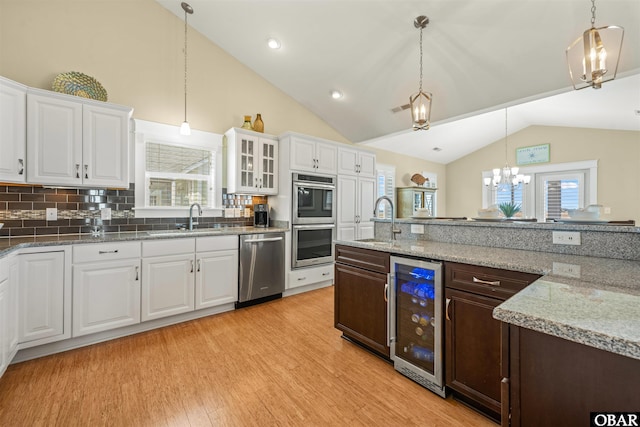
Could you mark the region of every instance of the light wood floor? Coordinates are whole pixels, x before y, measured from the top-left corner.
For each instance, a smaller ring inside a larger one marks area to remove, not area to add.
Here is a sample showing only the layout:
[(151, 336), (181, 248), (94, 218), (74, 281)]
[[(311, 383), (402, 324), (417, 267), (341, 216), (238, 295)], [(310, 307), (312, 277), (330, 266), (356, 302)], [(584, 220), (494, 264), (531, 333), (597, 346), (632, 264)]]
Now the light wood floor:
[(267, 303), (10, 366), (0, 381), (0, 426), (36, 426), (45, 425), (68, 426), (274, 426), (497, 426), (492, 422), (450, 398), (442, 399), (394, 371), (391, 365), (341, 338), (341, 333), (333, 328), (333, 286)]

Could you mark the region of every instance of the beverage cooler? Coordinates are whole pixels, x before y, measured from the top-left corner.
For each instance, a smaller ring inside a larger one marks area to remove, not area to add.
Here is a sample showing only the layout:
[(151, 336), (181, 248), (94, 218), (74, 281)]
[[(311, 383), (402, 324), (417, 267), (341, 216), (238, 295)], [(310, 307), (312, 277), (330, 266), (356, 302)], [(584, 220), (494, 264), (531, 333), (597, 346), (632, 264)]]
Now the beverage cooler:
[(391, 348), (391, 358), (396, 370), (444, 398), (445, 390), (443, 376), (443, 301), (442, 264), (437, 262), (417, 260), (392, 256), (389, 295), (389, 329)]

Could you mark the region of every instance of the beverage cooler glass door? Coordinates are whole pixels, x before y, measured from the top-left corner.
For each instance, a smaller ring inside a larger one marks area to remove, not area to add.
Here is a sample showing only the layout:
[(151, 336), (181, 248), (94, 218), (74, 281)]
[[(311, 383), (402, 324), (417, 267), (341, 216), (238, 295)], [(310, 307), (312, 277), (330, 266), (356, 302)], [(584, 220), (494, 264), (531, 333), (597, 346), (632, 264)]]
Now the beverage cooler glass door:
[(445, 395), (443, 379), (443, 310), (442, 263), (432, 262), (395, 257), (391, 257), (391, 288), (389, 292), (391, 355), (396, 370), (429, 389), (444, 397)]

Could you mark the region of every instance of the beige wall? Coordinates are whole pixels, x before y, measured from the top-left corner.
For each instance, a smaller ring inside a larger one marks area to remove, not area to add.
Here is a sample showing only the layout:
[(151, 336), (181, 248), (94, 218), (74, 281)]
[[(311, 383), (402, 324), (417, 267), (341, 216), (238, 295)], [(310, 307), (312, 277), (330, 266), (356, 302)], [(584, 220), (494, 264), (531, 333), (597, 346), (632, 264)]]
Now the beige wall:
[[(184, 58), (183, 53), (184, 21), (169, 12), (153, 0), (0, 0), (0, 75), (33, 87), (49, 89), (55, 76), (60, 72), (79, 71), (94, 77), (107, 89), (110, 102), (133, 106), (135, 118), (156, 122), (180, 125), (184, 116)], [(194, 30), (189, 31), (188, 119), (192, 128), (221, 134), (231, 127), (242, 125), (244, 115), (261, 113), (265, 124), (265, 132), (276, 135), (289, 130), (345, 143), (350, 142), (325, 122), (243, 65)], [(399, 176), (426, 169), (429, 163), (379, 151), (380, 162), (389, 162), (387, 155), (395, 162)]]
[[(508, 161), (511, 166), (515, 166), (515, 148), (550, 143), (550, 164), (589, 160), (598, 160), (598, 203), (612, 208), (610, 218), (622, 220), (633, 219), (640, 224), (640, 132), (557, 127), (531, 126), (508, 137)], [(447, 165), (447, 211), (449, 215), (475, 216), (482, 203), (482, 192), (481, 172), (505, 165), (504, 138), (467, 156)]]

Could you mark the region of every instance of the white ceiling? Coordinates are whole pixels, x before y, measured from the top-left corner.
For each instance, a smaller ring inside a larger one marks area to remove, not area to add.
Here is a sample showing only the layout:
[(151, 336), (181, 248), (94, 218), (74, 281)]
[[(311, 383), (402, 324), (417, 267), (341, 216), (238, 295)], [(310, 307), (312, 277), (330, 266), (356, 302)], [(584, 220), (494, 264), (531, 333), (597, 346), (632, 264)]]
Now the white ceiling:
[[(531, 124), (614, 128), (640, 130), (640, 117), (633, 112), (640, 108), (640, 0), (597, 0), (596, 26), (617, 25), (626, 28), (618, 75), (636, 76), (605, 83), (600, 90), (587, 89), (568, 92), (570, 83), (566, 67), (565, 48), (590, 26), (591, 2), (586, 0), (377, 0), (188, 0), (194, 11), (188, 21), (190, 25), (248, 67), (306, 107), (351, 141), (446, 164), (504, 136), (504, 107), (509, 106), (509, 134)], [(428, 131), (411, 132), (410, 111), (391, 113), (392, 108), (408, 103), (408, 97), (418, 89), (419, 69), (419, 32), (412, 24), (417, 15), (428, 15), (430, 23), (424, 31), (424, 89), (433, 93), (432, 128)], [(184, 14), (178, 0), (156, 0), (183, 20)], [(535, 116), (525, 112), (524, 106), (510, 107), (525, 100), (538, 99), (542, 94), (558, 94), (549, 99), (528, 103)], [(283, 44), (279, 50), (267, 49), (266, 42), (269, 37), (276, 37)], [(336, 101), (329, 96), (332, 89), (343, 91), (345, 97)], [(583, 108), (588, 105), (595, 107), (588, 111)]]

